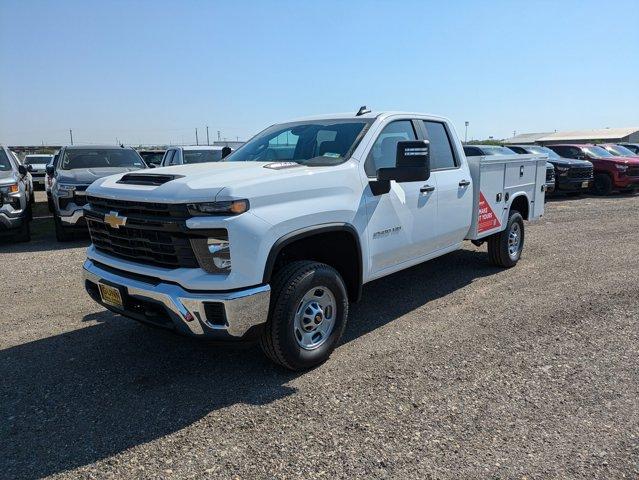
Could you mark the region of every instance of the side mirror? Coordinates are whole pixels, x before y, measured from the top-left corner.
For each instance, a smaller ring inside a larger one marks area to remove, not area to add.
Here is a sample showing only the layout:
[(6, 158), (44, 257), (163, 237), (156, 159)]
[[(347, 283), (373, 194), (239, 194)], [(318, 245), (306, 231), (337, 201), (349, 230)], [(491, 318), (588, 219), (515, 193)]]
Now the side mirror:
[(27, 175), (28, 171), (27, 167), (23, 165), (19, 165), (18, 167), (18, 171), (20, 175), (24, 176)]
[(52, 165), (46, 165), (46, 169), (45, 167), (46, 173), (47, 175), (52, 176), (54, 175), (54, 166)]
[(377, 170), (377, 180), (369, 183), (374, 195), (378, 195), (390, 192), (390, 181), (403, 182), (424, 181), (429, 179), (430, 175), (430, 150), (429, 141), (423, 140), (416, 141), (401, 141), (397, 143), (396, 159), (396, 163), (395, 167), (391, 167), (381, 168)]
[(28, 172), (32, 172), (33, 170), (33, 166), (31, 164), (27, 164), (29, 165), (26, 165), (27, 169)]
[(222, 158), (224, 158), (229, 155), (232, 151), (232, 150), (230, 147), (226, 146), (222, 148)]
[(157, 165), (153, 163), (148, 162), (150, 163), (147, 164), (148, 168), (157, 168)]

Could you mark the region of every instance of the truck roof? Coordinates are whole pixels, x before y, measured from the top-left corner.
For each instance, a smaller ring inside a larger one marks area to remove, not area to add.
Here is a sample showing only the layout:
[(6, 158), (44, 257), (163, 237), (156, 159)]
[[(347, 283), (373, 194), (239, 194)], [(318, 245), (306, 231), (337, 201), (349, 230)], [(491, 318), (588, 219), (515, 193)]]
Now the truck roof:
[(181, 146), (170, 146), (166, 148), (180, 148), (187, 151), (192, 150), (221, 150), (225, 147), (221, 146), (201, 145), (200, 146), (196, 145), (185, 145)]
[(133, 149), (129, 146), (111, 145), (68, 145), (63, 147), (67, 150), (86, 149), (92, 149), (96, 150), (105, 149), (116, 149), (120, 148), (125, 149)]
[(374, 111), (357, 116), (357, 112), (335, 113), (311, 116), (304, 117), (293, 119), (283, 123), (288, 123), (304, 121), (321, 120), (350, 119), (350, 120), (365, 119), (374, 119), (396, 115), (410, 116), (423, 117), (427, 117), (440, 120), (448, 121), (447, 118), (432, 114), (415, 112), (395, 111), (383, 111), (373, 112)]

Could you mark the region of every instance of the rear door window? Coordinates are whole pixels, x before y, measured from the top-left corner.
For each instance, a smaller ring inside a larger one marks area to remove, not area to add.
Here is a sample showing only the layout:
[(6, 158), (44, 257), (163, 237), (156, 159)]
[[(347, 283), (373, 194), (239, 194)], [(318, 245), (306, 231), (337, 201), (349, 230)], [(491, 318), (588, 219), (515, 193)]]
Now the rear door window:
[(430, 164), (431, 170), (439, 170), (456, 168), (458, 164), (453, 153), (452, 145), (444, 124), (439, 122), (429, 121), (423, 121), (424, 126), (427, 134), (427, 138), (430, 143)]

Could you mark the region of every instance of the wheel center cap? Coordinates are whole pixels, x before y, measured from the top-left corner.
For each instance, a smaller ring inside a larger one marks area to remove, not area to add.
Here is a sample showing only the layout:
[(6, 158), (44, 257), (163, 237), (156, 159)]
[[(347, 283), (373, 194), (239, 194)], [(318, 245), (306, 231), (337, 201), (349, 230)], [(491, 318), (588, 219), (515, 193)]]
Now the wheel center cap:
[(317, 314), (314, 319), (315, 324), (318, 325), (323, 321), (322, 316), (321, 314)]

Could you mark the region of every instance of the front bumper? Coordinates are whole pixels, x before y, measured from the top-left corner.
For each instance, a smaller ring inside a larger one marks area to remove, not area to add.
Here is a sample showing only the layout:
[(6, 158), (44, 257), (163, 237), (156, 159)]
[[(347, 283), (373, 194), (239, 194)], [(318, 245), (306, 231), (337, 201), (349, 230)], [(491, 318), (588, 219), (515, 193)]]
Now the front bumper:
[[(173, 329), (186, 335), (224, 340), (239, 340), (266, 322), (269, 310), (270, 286), (264, 285), (227, 292), (203, 291), (188, 291), (176, 284), (164, 282), (158, 279), (133, 274), (106, 266), (90, 260), (86, 260), (83, 267), (83, 276), (86, 290), (93, 299), (107, 308), (129, 318)], [(124, 309), (105, 304), (100, 298), (98, 282), (118, 288), (123, 298)]]
[(592, 178), (569, 178), (558, 176), (556, 185), (558, 190), (567, 191), (574, 191), (585, 190), (592, 186)]
[(10, 215), (4, 212), (0, 212), (0, 233), (5, 232), (9, 232), (16, 229), (20, 228), (26, 221), (26, 214), (22, 213), (18, 215)]

